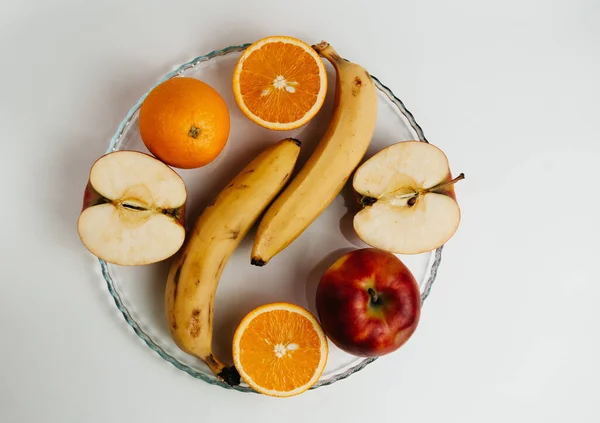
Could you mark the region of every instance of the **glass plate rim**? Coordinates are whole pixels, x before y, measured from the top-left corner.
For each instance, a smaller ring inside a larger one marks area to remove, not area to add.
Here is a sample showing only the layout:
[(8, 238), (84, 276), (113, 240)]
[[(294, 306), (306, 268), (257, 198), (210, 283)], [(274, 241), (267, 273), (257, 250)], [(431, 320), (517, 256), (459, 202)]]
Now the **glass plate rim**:
[[(111, 276), (108, 263), (101, 259), (98, 259), (103, 277), (107, 285), (108, 290), (119, 310), (127, 323), (138, 337), (144, 341), (146, 345), (163, 359), (182, 371), (209, 384), (242, 392), (257, 393), (252, 388), (241, 386), (231, 386), (216, 378), (212, 378), (200, 372), (181, 362), (167, 353), (159, 346), (144, 332), (125, 306)], [(111, 140), (105, 154), (116, 151), (123, 134), (146, 97), (156, 86), (165, 81), (177, 76), (201, 63), (217, 57), (245, 50), (252, 43), (246, 43), (212, 51), (204, 55), (201, 55), (181, 65), (161, 78), (144, 93), (130, 110), (118, 126), (116, 131)], [(428, 143), (423, 131), (411, 112), (406, 108), (404, 104), (392, 91), (375, 76), (371, 75), (377, 88), (395, 105), (408, 121), (420, 141)], [(361, 370), (378, 358), (370, 357), (362, 360), (356, 365), (339, 374), (318, 382), (310, 388), (312, 390), (324, 386), (330, 385), (340, 380), (344, 379)], [(421, 297), (422, 304), (429, 295), (441, 262), (443, 245), (434, 251), (431, 260), (430, 270)]]

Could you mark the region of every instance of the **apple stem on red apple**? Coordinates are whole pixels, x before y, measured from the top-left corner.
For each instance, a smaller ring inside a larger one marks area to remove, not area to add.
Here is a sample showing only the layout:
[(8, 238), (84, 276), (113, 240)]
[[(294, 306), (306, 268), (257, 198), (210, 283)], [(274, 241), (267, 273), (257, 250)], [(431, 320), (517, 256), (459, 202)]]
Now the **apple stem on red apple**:
[(368, 290), (367, 291), (370, 296), (371, 302), (374, 305), (378, 305), (380, 302), (380, 298), (377, 292), (372, 288), (368, 288)]

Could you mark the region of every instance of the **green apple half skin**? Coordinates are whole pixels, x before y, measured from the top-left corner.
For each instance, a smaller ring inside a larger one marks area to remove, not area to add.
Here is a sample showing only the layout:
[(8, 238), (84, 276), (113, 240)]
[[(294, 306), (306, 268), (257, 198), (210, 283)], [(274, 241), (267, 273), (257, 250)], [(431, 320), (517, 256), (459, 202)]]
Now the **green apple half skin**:
[(324, 273), (319, 282), (316, 295), (316, 305), (320, 321), (327, 336), (340, 349), (355, 356), (370, 357), (382, 356), (397, 350), (410, 338), (416, 329), (420, 318), (421, 300), (419, 288), (413, 275), (400, 259), (391, 253), (372, 248), (366, 248), (350, 252), (341, 257)]
[(187, 197), (186, 187), (180, 176), (166, 164), (145, 153), (124, 150), (107, 154), (98, 159), (91, 168), (88, 182), (84, 193), (83, 204), (77, 227), (82, 243), (92, 254), (110, 263), (120, 265), (145, 265), (164, 260), (177, 252), (185, 240), (184, 216)]
[(375, 154), (358, 168), (353, 178), (353, 188), (360, 196), (360, 203), (364, 208), (355, 215), (353, 225), (358, 237), (372, 247), (399, 254), (418, 254), (434, 250), (448, 241), (458, 229), (461, 217), (461, 213), (454, 190), (454, 184), (465, 178), (462, 173), (453, 180), (447, 158), (443, 151), (431, 144), (419, 141), (404, 141), (392, 145)]

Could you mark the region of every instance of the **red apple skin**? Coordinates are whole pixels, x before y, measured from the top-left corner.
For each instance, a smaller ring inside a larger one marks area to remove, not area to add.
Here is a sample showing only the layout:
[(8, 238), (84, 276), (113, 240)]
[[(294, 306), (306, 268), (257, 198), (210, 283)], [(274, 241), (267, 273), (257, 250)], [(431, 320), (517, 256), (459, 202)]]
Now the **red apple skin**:
[[(341, 257), (324, 273), (317, 287), (316, 304), (319, 318), (326, 334), (337, 347), (353, 355), (367, 357), (375, 357), (385, 355), (397, 350), (410, 338), (416, 329), (420, 318), (421, 302), (420, 292), (415, 278), (402, 261), (393, 254), (372, 247), (353, 251)], [(368, 292), (372, 289), (377, 298), (376, 303), (372, 301), (374, 297)]]
[(89, 207), (96, 205), (100, 200), (101, 202), (102, 197), (92, 186), (90, 181), (88, 180), (87, 184), (84, 191), (83, 202), (81, 212), (82, 212)]
[[(454, 186), (454, 184), (445, 187), (441, 190), (438, 193), (446, 195), (457, 201)], [(450, 171), (447, 176), (444, 180), (443, 182), (447, 182), (452, 180), (453, 178), (452, 174)]]

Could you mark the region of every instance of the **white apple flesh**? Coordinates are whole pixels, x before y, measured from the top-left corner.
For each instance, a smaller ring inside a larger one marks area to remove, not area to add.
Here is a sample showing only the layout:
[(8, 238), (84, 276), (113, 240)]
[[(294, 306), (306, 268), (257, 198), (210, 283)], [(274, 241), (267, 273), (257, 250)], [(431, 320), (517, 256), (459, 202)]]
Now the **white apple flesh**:
[(454, 234), (458, 228), (461, 216), (460, 209), (455, 199), (453, 184), (464, 178), (463, 174), (452, 180), (447, 157), (440, 149), (428, 143), (417, 141), (404, 141), (390, 146), (376, 154), (359, 167), (354, 175), (353, 186), (356, 192), (362, 196), (361, 202), (364, 207), (354, 218), (354, 227), (357, 234), (363, 241), (371, 246), (390, 252), (402, 254), (416, 254), (434, 250), (448, 241)]
[(85, 191), (83, 208), (78, 221), (78, 231), (82, 242), (91, 253), (107, 262), (119, 265), (142, 265), (154, 263), (165, 259), (176, 253), (184, 242), (185, 234), (183, 223), (187, 194), (184, 182), (176, 172), (160, 161), (144, 153), (132, 151), (117, 151), (103, 156), (95, 162), (91, 169), (88, 183)]

